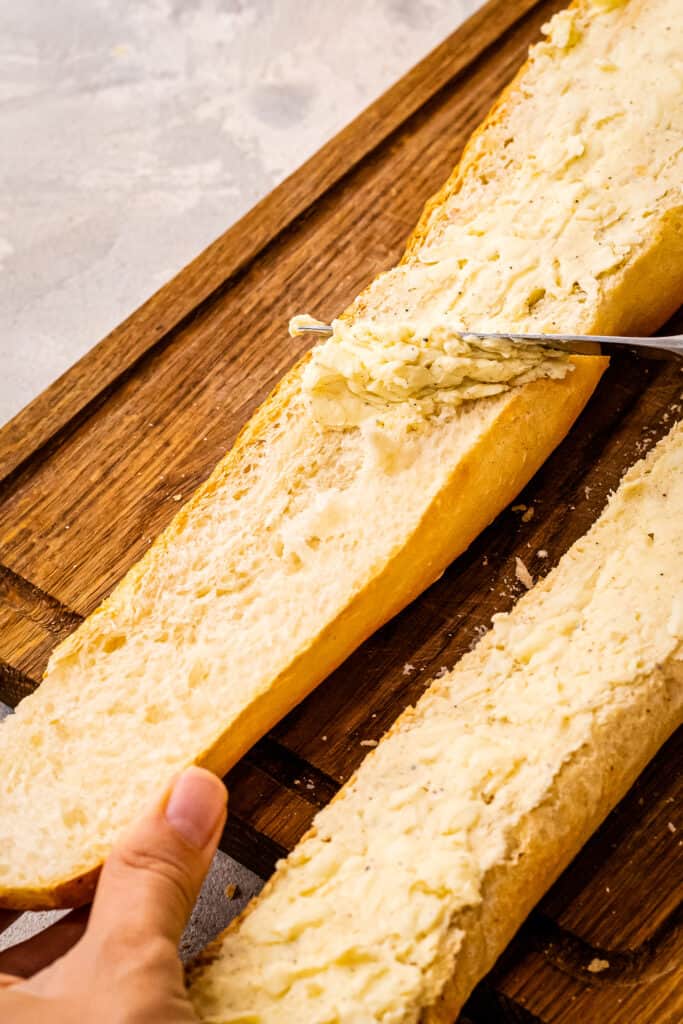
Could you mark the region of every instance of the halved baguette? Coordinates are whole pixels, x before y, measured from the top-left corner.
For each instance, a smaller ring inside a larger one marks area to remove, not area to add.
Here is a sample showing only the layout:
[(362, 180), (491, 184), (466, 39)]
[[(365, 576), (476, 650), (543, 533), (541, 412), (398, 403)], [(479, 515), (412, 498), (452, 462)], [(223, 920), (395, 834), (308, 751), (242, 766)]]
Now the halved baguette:
[[(214, 474), (98, 610), (53, 653), (42, 685), (0, 728), (0, 906), (23, 908), (74, 905), (89, 899), (99, 866), (119, 833), (171, 774), (194, 761), (221, 773), (373, 631), (431, 583), (516, 494), (567, 432), (605, 369), (603, 359), (578, 359), (563, 381), (540, 381), (433, 416), (409, 427), (320, 430), (301, 389), (301, 364), (291, 372), (252, 420)], [(657, 142), (671, 82), (664, 75), (638, 92), (636, 112), (628, 111), (626, 132), (591, 123), (593, 112), (632, 93), (623, 68), (607, 75), (603, 94), (592, 96), (596, 50), (621, 48), (640, 65), (650, 43), (663, 63), (674, 40), (654, 34), (669, 15), (680, 25), (676, 0), (632, 0), (627, 8), (580, 2), (570, 48), (551, 40), (539, 47), (469, 146), (453, 179), (428, 208), (399, 269), (379, 278), (345, 315), (401, 316), (411, 307), (422, 313), (445, 302), (462, 323), (543, 328), (560, 315), (565, 330), (652, 331), (678, 306), (683, 282), (683, 233), (680, 195), (669, 181), (681, 167), (669, 132), (664, 149)], [(588, 117), (583, 165), (535, 166), (537, 143), (552, 137), (553, 115), (561, 138), (568, 83), (577, 84)], [(499, 232), (498, 258), (491, 259), (495, 235), (477, 236), (477, 216), (498, 204), (507, 232)], [(538, 237), (528, 206), (541, 196), (564, 212)], [(447, 251), (430, 266), (448, 270), (436, 289), (431, 271), (420, 285), (422, 257), (439, 238)], [(481, 237), (481, 253), (470, 245), (466, 260), (441, 236), (454, 225), (463, 236)], [(613, 165), (602, 158), (619, 143), (619, 170), (606, 208), (602, 178)], [(593, 227), (579, 232), (567, 264), (567, 228), (585, 218)], [(567, 192), (573, 177), (594, 183), (576, 205)], [(575, 288), (572, 272), (581, 257), (588, 266)], [(546, 291), (542, 301), (532, 280), (537, 269)], [(641, 166), (642, 152), (652, 150), (658, 157)], [(485, 296), (475, 286), (479, 276), (486, 283)], [(459, 272), (473, 287), (458, 287)]]
[(597, 523), (563, 558), (556, 569), (508, 614), (497, 616), (490, 632), (450, 673), (434, 682), (416, 706), (406, 711), (328, 807), (245, 913), (205, 953), (192, 972), (190, 994), (199, 1019), (207, 1024), (375, 1024), (451, 1024), (475, 983), (490, 968), (531, 909), (683, 717), (683, 426), (679, 426), (626, 476)]

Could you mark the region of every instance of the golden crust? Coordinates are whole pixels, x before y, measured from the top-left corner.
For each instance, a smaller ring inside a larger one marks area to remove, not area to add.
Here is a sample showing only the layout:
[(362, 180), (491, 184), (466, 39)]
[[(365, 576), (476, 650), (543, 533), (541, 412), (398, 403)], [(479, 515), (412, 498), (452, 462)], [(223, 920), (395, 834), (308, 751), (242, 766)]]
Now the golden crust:
[(6, 909), (22, 911), (49, 910), (73, 908), (80, 907), (92, 901), (101, 868), (101, 864), (76, 877), (68, 879), (56, 886), (48, 888), (5, 888), (0, 891), (0, 909)]
[[(680, 700), (675, 694), (683, 682), (683, 664), (656, 672), (648, 681), (639, 700), (618, 705), (609, 716), (595, 724), (591, 744), (580, 749), (557, 773), (551, 798), (533, 809), (518, 825), (506, 859), (489, 872), (484, 882), (481, 904), (459, 917), (458, 926), (465, 934), (458, 956), (458, 969), (446, 985), (437, 1003), (423, 1010), (419, 1024), (452, 1024), (475, 985), (490, 969), (538, 901), (567, 866), (619, 800), (625, 795), (652, 757), (678, 726)], [(649, 731), (643, 735), (643, 708), (647, 706)]]

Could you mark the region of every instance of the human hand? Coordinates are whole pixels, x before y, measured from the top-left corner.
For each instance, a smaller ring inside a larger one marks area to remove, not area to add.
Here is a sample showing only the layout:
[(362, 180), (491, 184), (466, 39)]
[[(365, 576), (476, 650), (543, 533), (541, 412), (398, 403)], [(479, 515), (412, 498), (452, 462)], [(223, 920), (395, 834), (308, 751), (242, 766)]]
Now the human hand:
[[(116, 845), (103, 868), (90, 914), (78, 910), (34, 938), (0, 954), (0, 1021), (13, 1024), (155, 1024), (196, 1024), (196, 1018), (187, 997), (178, 952), (178, 943), (216, 849), (225, 822), (227, 793), (220, 779), (203, 769), (190, 768), (177, 778), (169, 791)], [(16, 915), (7, 915), (0, 922), (0, 932)]]

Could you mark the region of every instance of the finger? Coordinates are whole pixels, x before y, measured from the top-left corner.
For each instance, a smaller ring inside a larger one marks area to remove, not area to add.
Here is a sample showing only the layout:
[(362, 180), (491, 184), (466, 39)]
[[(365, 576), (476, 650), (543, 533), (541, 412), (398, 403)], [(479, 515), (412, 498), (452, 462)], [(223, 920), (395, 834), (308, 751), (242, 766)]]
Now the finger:
[(193, 766), (179, 776), (162, 802), (145, 815), (114, 848), (102, 870), (85, 941), (97, 943), (115, 934), (129, 946), (149, 945), (150, 939), (165, 938), (177, 946), (216, 849), (225, 820), (227, 793), (221, 781), (208, 771)]
[(30, 977), (62, 956), (77, 943), (85, 931), (89, 914), (89, 908), (82, 908), (66, 915), (49, 927), (28, 939), (11, 947), (0, 953), (0, 973), (23, 978)]
[(49, 1020), (53, 1024), (54, 1018), (50, 1011), (52, 1007), (46, 1005), (45, 999), (32, 997), (24, 992), (20, 987), (13, 984), (9, 986), (3, 984), (3, 980), (0, 976), (0, 1006), (3, 1022), (15, 1024), (46, 1024)]

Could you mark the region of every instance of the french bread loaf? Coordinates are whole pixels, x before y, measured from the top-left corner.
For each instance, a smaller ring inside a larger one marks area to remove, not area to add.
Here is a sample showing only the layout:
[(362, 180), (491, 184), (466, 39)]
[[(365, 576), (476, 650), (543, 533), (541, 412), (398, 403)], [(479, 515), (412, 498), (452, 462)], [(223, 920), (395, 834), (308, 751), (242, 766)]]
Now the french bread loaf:
[(536, 902), (683, 717), (683, 425), (679, 426), (646, 458), (629, 471), (596, 524), (563, 558), (557, 567), (507, 614), (496, 616), (491, 630), (451, 673), (435, 681), (415, 707), (406, 711), (328, 807), (241, 918), (210, 947), (194, 970), (190, 993), (200, 1021), (210, 1024), (451, 1024), (475, 983), (489, 969)]
[[(0, 906), (23, 908), (75, 905), (89, 899), (100, 864), (120, 831), (170, 775), (194, 761), (223, 773), (271, 726), (380, 625), (429, 585), (514, 496), (563, 437), (598, 383), (605, 360), (583, 358), (561, 379), (540, 379), (489, 398), (436, 409), (416, 421), (382, 413), (359, 426), (321, 427), (301, 378), (307, 361), (294, 368), (252, 419), (212, 476), (107, 599), (53, 654), (40, 689), (0, 726)], [(680, 78), (680, 12), (677, 0), (631, 0), (627, 5), (583, 0), (553, 21), (549, 33), (474, 137), (452, 179), (427, 208), (400, 266), (380, 277), (342, 316), (342, 321), (447, 311), (465, 324), (647, 333), (678, 307), (683, 279), (680, 104), (671, 101)]]

